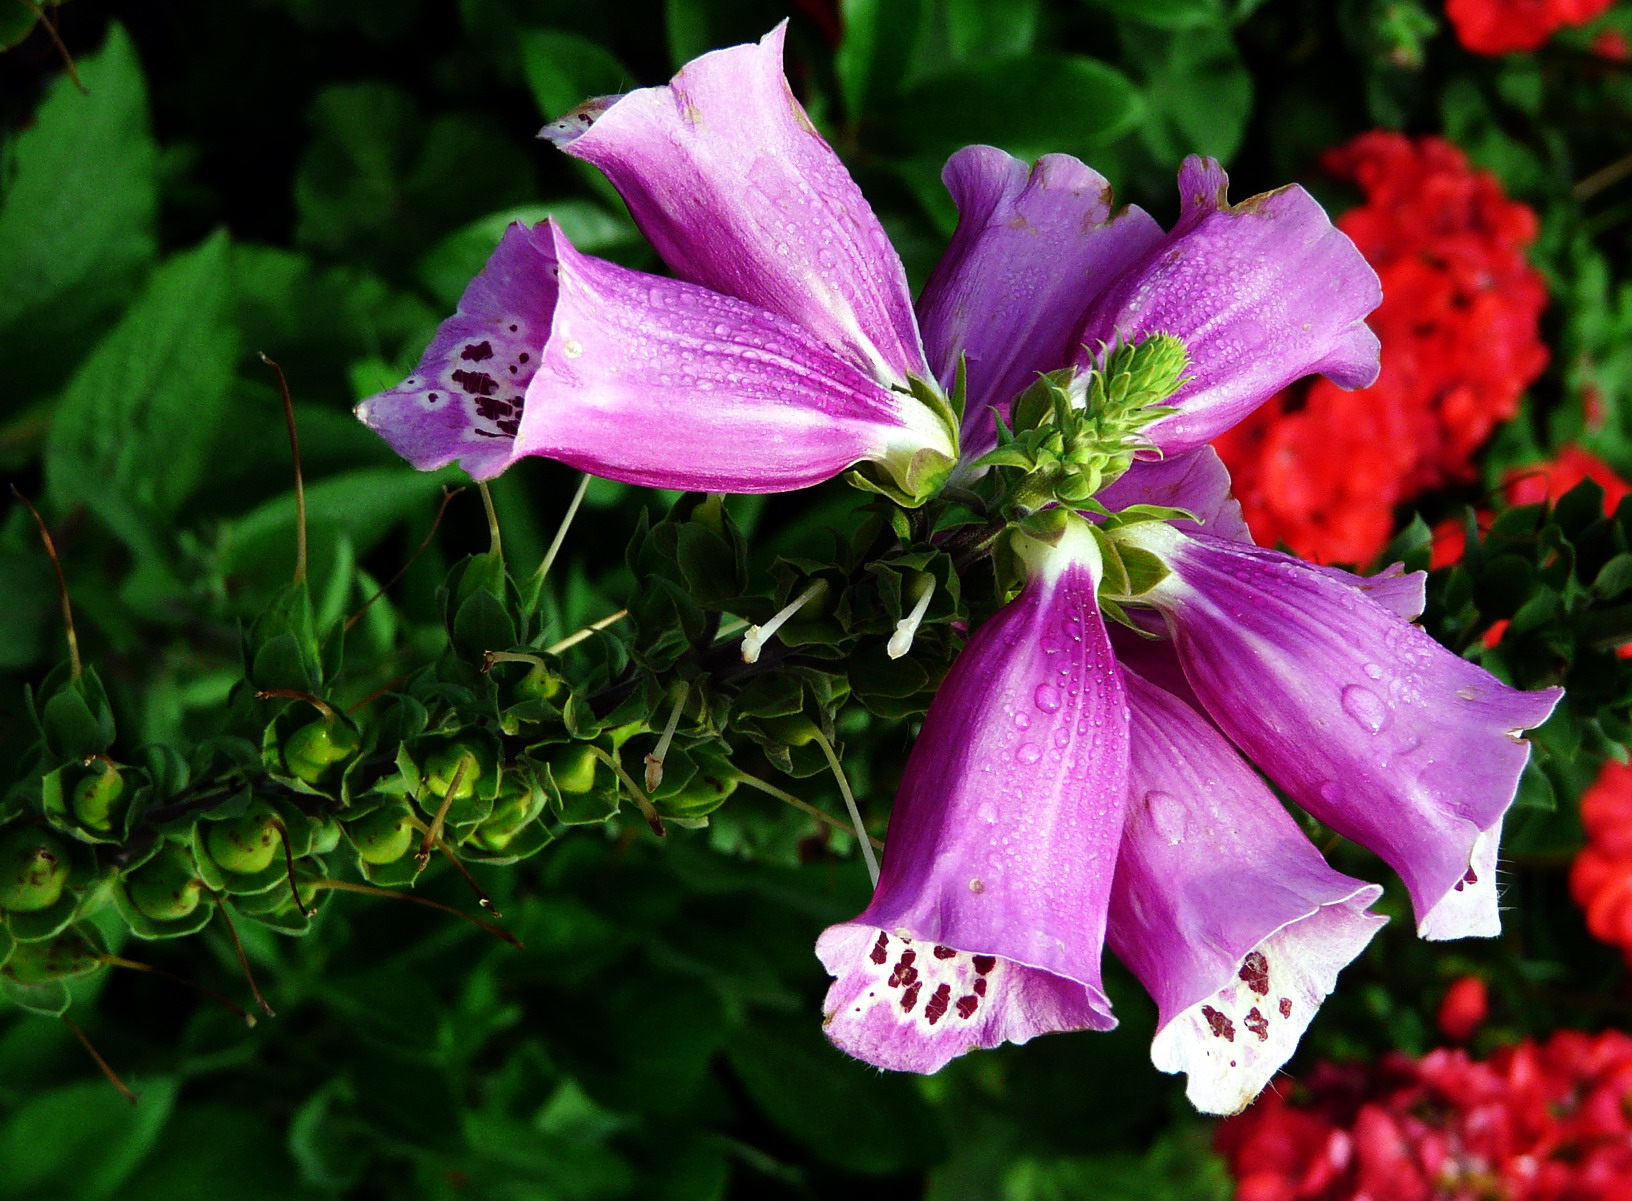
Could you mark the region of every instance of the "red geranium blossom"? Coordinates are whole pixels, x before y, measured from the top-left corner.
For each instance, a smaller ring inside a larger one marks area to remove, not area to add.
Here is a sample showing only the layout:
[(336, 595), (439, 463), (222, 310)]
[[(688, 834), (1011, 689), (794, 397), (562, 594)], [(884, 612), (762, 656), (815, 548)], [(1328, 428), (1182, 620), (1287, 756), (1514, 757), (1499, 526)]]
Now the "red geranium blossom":
[(1367, 200), (1337, 221), (1382, 277), (1385, 300), (1370, 320), (1382, 342), (1382, 375), (1374, 387), (1346, 393), (1320, 379), (1284, 391), (1218, 442), (1254, 534), (1265, 543), (1283, 541), (1302, 556), (1329, 561), (1368, 562), (1381, 550), (1392, 530), (1394, 509), (1402, 501), (1431, 488), (1473, 478), (1472, 457), (1496, 425), (1515, 414), (1521, 395), (1548, 361), (1536, 327), (1546, 296), (1544, 281), (1523, 257), (1538, 228), (1533, 210), (1504, 196), (1493, 175), (1470, 169), (1462, 152), (1443, 140), (1372, 131), (1329, 153), (1323, 163), (1332, 173), (1359, 185)]
[(1596, 781), (1582, 796), (1581, 817), (1588, 841), (1573, 863), (1570, 879), (1572, 895), (1585, 912), (1588, 928), (1595, 937), (1619, 948), (1632, 965), (1632, 767), (1611, 761), (1605, 765)]
[(1614, 1030), (1596, 1036), (1562, 1030), (1541, 1043), (1527, 1041), (1476, 1062), (1464, 1050), (1439, 1049), (1416, 1061), (1395, 1051), (1374, 1067), (1319, 1065), (1305, 1084), (1282, 1095), (1270, 1092), (1248, 1110), (1220, 1125), (1215, 1143), (1237, 1176), (1237, 1201), (1632, 1201), (1632, 1037)]
[(1446, 14), (1459, 40), (1466, 49), (1477, 54), (1490, 55), (1533, 51), (1539, 48), (1561, 27), (1585, 24), (1603, 13), (1615, 0), (1446, 0)]

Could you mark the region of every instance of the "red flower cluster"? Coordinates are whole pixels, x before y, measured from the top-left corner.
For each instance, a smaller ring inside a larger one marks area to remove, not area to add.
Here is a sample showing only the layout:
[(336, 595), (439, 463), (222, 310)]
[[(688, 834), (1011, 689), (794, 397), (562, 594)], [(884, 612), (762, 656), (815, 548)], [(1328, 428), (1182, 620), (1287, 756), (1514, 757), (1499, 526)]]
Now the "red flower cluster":
[(1523, 255), (1538, 230), (1534, 211), (1505, 197), (1493, 175), (1470, 169), (1462, 152), (1443, 140), (1372, 131), (1328, 153), (1323, 163), (1333, 174), (1360, 185), (1367, 200), (1337, 221), (1383, 278), (1384, 303), (1370, 319), (1382, 342), (1382, 374), (1376, 386), (1347, 393), (1323, 379), (1307, 380), (1277, 396), (1215, 444), (1230, 468), (1250, 527), (1263, 543), (1282, 541), (1309, 559), (1366, 563), (1379, 552), (1392, 532), (1394, 506), (1427, 489), (1472, 478), (1472, 457), (1496, 425), (1516, 413), (1520, 396), (1546, 365), (1547, 353), (1537, 336), (1538, 317), (1547, 300), (1544, 282)]
[(1572, 894), (1585, 913), (1589, 930), (1596, 938), (1620, 948), (1628, 961), (1632, 965), (1632, 768), (1610, 761), (1581, 799), (1581, 817), (1588, 841), (1573, 863), (1570, 880)]
[(1561, 27), (1586, 24), (1611, 7), (1615, 0), (1446, 0), (1446, 14), (1463, 46), (1473, 53), (1492, 56), (1515, 52), (1529, 52), (1538, 49)]
[(1540, 1045), (1530, 1040), (1477, 1062), (1461, 1050), (1438, 1049), (1418, 1061), (1394, 1052), (1373, 1068), (1322, 1064), (1295, 1103), (1271, 1091), (1245, 1112), (1221, 1124), (1215, 1141), (1237, 1178), (1237, 1201), (1632, 1201), (1632, 1036), (1614, 1030), (1596, 1036), (1562, 1030)]

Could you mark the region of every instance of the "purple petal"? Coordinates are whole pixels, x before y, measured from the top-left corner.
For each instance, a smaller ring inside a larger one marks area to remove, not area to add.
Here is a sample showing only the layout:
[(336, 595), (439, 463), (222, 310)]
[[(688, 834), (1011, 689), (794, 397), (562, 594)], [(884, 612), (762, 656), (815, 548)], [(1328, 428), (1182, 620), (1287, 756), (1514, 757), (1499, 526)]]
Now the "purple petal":
[(504, 470), (518, 453), (513, 446), (528, 386), (549, 333), (556, 300), (555, 260), (552, 240), (544, 224), (530, 229), (519, 224), (509, 225), (492, 257), (462, 295), (456, 314), (441, 324), (414, 374), (397, 387), (363, 401), (356, 408), (357, 416), (419, 470), (434, 470), (456, 460), (476, 479), (489, 479)]
[(1562, 690), (1519, 692), (1437, 644), (1429, 636), (1343, 581), (1287, 555), (1151, 524), (1137, 527), (1142, 545), (1161, 556), (1174, 572), (1145, 597), (1166, 615), (1188, 680), (1218, 726), (1300, 805), (1339, 833), (1375, 851), (1401, 875), (1412, 897), (1421, 936), (1434, 939), (1495, 935), (1499, 930), (1493, 860), (1503, 815), (1511, 802), (1530, 749), (1521, 732), (1546, 720)]
[(996, 445), (995, 427), (989, 411), (994, 404), (1001, 411), (1041, 373), (1065, 367), (1074, 356), (1088, 305), (1115, 276), (1151, 249), (1163, 237), (1159, 224), (1137, 207), (1113, 215), (1111, 187), (1103, 177), (1071, 156), (1045, 155), (1033, 167), (991, 146), (970, 146), (951, 156), (942, 176), (960, 212), (958, 230), (919, 299), (918, 310), (930, 366), (945, 388), (950, 389), (960, 357), (967, 356), (967, 404), (964, 420), (965, 456), (973, 458)]
[(788, 319), (699, 286), (637, 272), (577, 252), (557, 229), (550, 230), (560, 275), (552, 330), (530, 387), (514, 453), (546, 455), (599, 476), (654, 487), (727, 492), (771, 492), (803, 487), (831, 478), (860, 460), (904, 462), (929, 445), (951, 457), (950, 435), (925, 406), (883, 387), (855, 364)]
[[(857, 919), (824, 932), (817, 951), (835, 980), (826, 1003), (828, 1037), (852, 1055), (894, 1070), (932, 1071), (966, 1050), (1062, 1029), (1107, 1029), (1115, 1024), (1101, 984), (1101, 957), (1109, 892), (1126, 804), (1127, 716), (1122, 684), (1096, 603), (1099, 552), (1086, 532), (1074, 531), (1047, 556), (1019, 596), (978, 630), (937, 692), (908, 762), (891, 821), (882, 874), (870, 906)], [(994, 961), (985, 993), (978, 978), (984, 960)]]
[(1316, 564), (1308, 564), (1312, 569), (1357, 589), (1376, 603), (1405, 620), (1410, 621), (1420, 616), (1426, 607), (1426, 571), (1406, 572), (1402, 563), (1395, 563), (1370, 576), (1362, 576), (1339, 568)]
[(1098, 298), (1086, 321), (1081, 340), (1096, 352), (1100, 344), (1162, 332), (1181, 337), (1189, 352), (1191, 381), (1173, 398), (1180, 411), (1149, 426), (1146, 433), (1169, 456), (1199, 447), (1234, 425), (1275, 392), (1302, 376), (1320, 372), (1345, 389), (1368, 386), (1378, 374), (1379, 344), (1363, 320), (1381, 301), (1380, 280), (1352, 243), (1303, 189), (1292, 185), (1223, 209), (1223, 174), (1216, 163), (1191, 158), (1179, 176), (1185, 214), (1167, 239)]
[(1152, 1057), (1158, 1069), (1188, 1075), (1187, 1095), (1198, 1110), (1233, 1114), (1252, 1100), (1288, 1058), (1343, 967), (1359, 954), (1386, 919), (1365, 912), (1383, 890), (1332, 870), (1257, 775), (1208, 721), (1179, 698), (1125, 670), (1131, 714), (1130, 806), (1112, 894), (1108, 936), (1112, 949), (1142, 982), (1160, 1007)]
[(1203, 529), (1216, 536), (1249, 543), (1253, 541), (1238, 501), (1232, 496), (1229, 472), (1215, 450), (1208, 446), (1185, 454), (1151, 461), (1136, 460), (1126, 473), (1096, 495), (1096, 499), (1114, 512), (1138, 504), (1180, 508), (1196, 514), (1202, 525), (1186, 521), (1176, 523), (1187, 530)]
[(642, 89), (621, 97), (562, 149), (600, 168), (623, 196), (634, 219), (677, 275), (789, 318), (833, 346), (846, 348), (883, 383), (902, 384), (909, 374), (927, 378), (904, 270), (883, 229), (849, 174), (793, 96), (782, 71), (785, 22), (759, 42), (709, 53), (686, 65), (667, 86)]

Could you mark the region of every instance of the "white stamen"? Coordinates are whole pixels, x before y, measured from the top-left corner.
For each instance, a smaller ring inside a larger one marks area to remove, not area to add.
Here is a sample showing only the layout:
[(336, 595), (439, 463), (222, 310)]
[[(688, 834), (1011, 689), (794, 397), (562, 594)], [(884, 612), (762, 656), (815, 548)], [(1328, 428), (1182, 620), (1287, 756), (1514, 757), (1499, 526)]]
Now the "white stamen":
[(920, 576), (919, 595), (913, 608), (908, 615), (899, 621), (887, 645), (887, 654), (892, 659), (899, 659), (910, 651), (917, 631), (923, 619), (935, 590), (935, 581), (932, 575), (925, 573)]
[(690, 683), (684, 683), (674, 704), (662, 734), (654, 750), (645, 757), (644, 783), (648, 793), (656, 792), (662, 781), (664, 760), (675, 734), (682, 711), (689, 694)]
[(777, 631), (805, 605), (826, 590), (826, 582), (819, 580), (810, 585), (797, 597), (762, 626), (751, 625), (743, 639), (742, 658), (745, 663), (752, 664), (758, 661), (763, 646)]

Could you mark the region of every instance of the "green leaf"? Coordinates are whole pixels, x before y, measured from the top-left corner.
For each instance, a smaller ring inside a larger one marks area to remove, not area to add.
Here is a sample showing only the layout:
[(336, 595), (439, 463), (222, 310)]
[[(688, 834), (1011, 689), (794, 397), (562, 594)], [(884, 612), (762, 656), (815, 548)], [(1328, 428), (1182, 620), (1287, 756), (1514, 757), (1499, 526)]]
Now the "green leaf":
[(137, 550), (148, 550), (157, 524), (175, 516), (204, 476), (211, 439), (223, 416), (237, 350), (230, 319), (227, 235), (219, 231), (194, 250), (173, 257), (154, 274), (149, 284), (70, 382), (55, 415), (46, 446), (46, 483), (51, 500), (61, 510), (83, 503)]
[(0, 1179), (5, 1179), (7, 1196), (19, 1199), (55, 1197), (97, 1201), (120, 1195), (131, 1175), (156, 1142), (170, 1116), (177, 1093), (177, 1082), (169, 1076), (138, 1083), (139, 1104), (133, 1106), (102, 1079), (78, 1081), (36, 1096), (16, 1111), (0, 1133)]
[(523, 30), (519, 39), (524, 74), (542, 115), (551, 121), (589, 98), (624, 93), (639, 84), (610, 51), (595, 41), (562, 30)]
[(1208, 25), (1178, 32), (1167, 39), (1155, 34), (1144, 40), (1150, 52), (1159, 49), (1143, 78), (1155, 119), (1140, 128), (1158, 161), (1176, 163), (1187, 153), (1200, 153), (1228, 162), (1240, 147), (1252, 110), (1254, 90), (1252, 77), (1245, 67), (1229, 32), (1220, 26)]
[(585, 253), (607, 256), (610, 250), (644, 245), (635, 227), (625, 214), (616, 214), (593, 202), (582, 200), (565, 200), (553, 203), (520, 206), (487, 215), (443, 239), (419, 262), (418, 277), (448, 307), (452, 307), (492, 254), (507, 227), (516, 221), (531, 227), (547, 219), (555, 221), (575, 247)]
[(931, 25), (931, 34), (943, 30), (948, 43), (946, 50), (952, 61), (968, 61), (1026, 53), (1034, 48), (1040, 24), (1041, 0), (941, 0), (939, 7), (945, 11)]
[(19, 369), (25, 379), (39, 376), (46, 364), (73, 362), (86, 340), (128, 296), (129, 289), (150, 266), (154, 252), (154, 216), (157, 203), (156, 150), (148, 123), (146, 91), (133, 45), (121, 26), (113, 25), (103, 49), (78, 64), (90, 95), (82, 94), (64, 74), (55, 81), (31, 128), (17, 138), (13, 155), (15, 174), (5, 181), (0, 211), (0, 345), (10, 396), (16, 396)]
[(1167, 30), (1190, 30), (1223, 23), (1225, 16), (1219, 0), (1086, 0), (1090, 5), (1118, 16)]
[(880, 1175), (925, 1168), (944, 1153), (939, 1133), (924, 1103), (910, 1079), (901, 1075), (882, 1075), (827, 1046), (813, 1022), (757, 1019), (739, 1029), (727, 1045), (727, 1058), (753, 1100), (765, 1110), (769, 1119), (823, 1160), (857, 1172)]
[(842, 0), (841, 13), (844, 35), (833, 60), (846, 110), (851, 122), (858, 122), (875, 108), (880, 100), (896, 95), (910, 78), (910, 65), (924, 33), (924, 0)]
[(891, 130), (916, 155), (942, 155), (970, 143), (991, 143), (1026, 159), (1050, 152), (1085, 152), (1116, 139), (1131, 128), (1143, 113), (1143, 98), (1125, 75), (1105, 63), (1080, 55), (1036, 53), (959, 66), (919, 86), (902, 99), (886, 119)]

